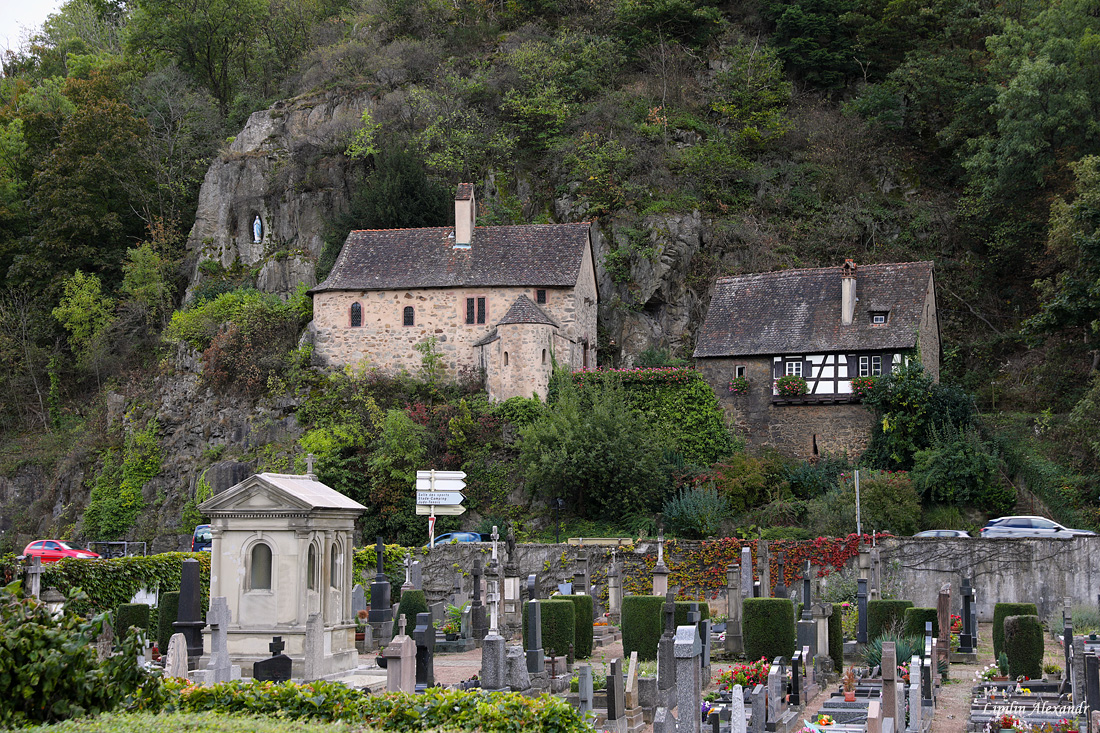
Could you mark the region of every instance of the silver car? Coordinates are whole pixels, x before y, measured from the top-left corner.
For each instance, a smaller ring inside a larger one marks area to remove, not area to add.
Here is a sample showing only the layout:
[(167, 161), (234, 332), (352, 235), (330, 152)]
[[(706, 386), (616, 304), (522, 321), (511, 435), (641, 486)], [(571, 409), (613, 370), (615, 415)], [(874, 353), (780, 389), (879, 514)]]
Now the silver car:
[(970, 536), (966, 531), (960, 530), (924, 530), (912, 536), (918, 538), (967, 538)]
[(1071, 529), (1049, 519), (1036, 516), (1010, 516), (991, 520), (980, 531), (980, 537), (987, 538), (1043, 537), (1058, 538), (1068, 538), (1076, 536), (1091, 536), (1097, 533), (1087, 530)]

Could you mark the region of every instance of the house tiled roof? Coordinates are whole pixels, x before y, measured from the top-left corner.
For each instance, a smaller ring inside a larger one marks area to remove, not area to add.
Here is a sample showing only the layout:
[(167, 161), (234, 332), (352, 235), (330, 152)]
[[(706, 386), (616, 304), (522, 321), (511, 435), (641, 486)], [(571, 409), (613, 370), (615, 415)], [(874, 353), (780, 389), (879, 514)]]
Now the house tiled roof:
[(472, 287), (572, 287), (576, 285), (585, 249), (589, 246), (589, 222), (570, 224), (497, 226), (475, 228), (471, 247), (454, 248), (454, 229), (449, 227), (385, 230), (359, 230), (351, 232), (328, 278), (309, 292), (314, 293), (336, 290), (366, 291), (419, 288)]
[(556, 327), (558, 324), (525, 295), (520, 295), (497, 325), (510, 324), (548, 324)]
[[(845, 327), (841, 322), (841, 268), (798, 269), (722, 278), (716, 281), (714, 294), (696, 344), (694, 357), (744, 356), (901, 349), (914, 347), (928, 288), (932, 286), (933, 262), (925, 262), (860, 265), (856, 273), (856, 302), (853, 323)], [(887, 312), (887, 324), (877, 325), (871, 323), (870, 312)]]

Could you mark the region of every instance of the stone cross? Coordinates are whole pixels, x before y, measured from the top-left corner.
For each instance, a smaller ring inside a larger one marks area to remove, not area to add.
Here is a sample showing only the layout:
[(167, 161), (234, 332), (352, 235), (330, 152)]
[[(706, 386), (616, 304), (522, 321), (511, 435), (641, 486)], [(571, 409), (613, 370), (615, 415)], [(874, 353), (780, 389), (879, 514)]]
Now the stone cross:
[(742, 588), (739, 576), (739, 569), (737, 563), (730, 563), (727, 567), (727, 621), (725, 641), (725, 650), (732, 654), (740, 654), (743, 648), (741, 615), (742, 617)]
[(586, 664), (578, 666), (578, 709), (582, 716), (593, 709), (593, 681), (591, 665)]
[(730, 703), (730, 733), (746, 733), (746, 719), (744, 705), (744, 695), (742, 685), (733, 685), (730, 691), (731, 700)]
[(43, 570), (40, 556), (33, 556), (28, 559), (27, 567), (25, 571), (28, 579), (29, 591), (30, 596), (39, 599), (41, 591), (41, 577)]
[(293, 662), (290, 658), (282, 654), (285, 645), (281, 637), (275, 636), (269, 644), (269, 648), (273, 657), (255, 662), (253, 666), (253, 679), (260, 681), (284, 682), (291, 679)]
[(620, 616), (622, 599), (621, 578), (617, 556), (617, 549), (612, 549), (612, 561), (607, 573), (608, 595), (608, 609), (613, 623), (617, 623)]
[(402, 636), (406, 635), (407, 620), (407, 616), (404, 614), (400, 614), (397, 621), (398, 627), (398, 635)]
[(384, 570), (384, 545), (382, 537), (376, 537), (376, 571), (375, 582), (384, 582), (388, 580)]
[(963, 578), (961, 587), (962, 605), (962, 615), (963, 627), (959, 639), (959, 652), (965, 654), (976, 652), (976, 647), (974, 635), (974, 630), (971, 623), (971, 609), (974, 598), (974, 591), (971, 585), (971, 581), (969, 577)]
[(210, 606), (207, 616), (207, 620), (211, 630), (211, 648), (210, 659), (207, 666), (206, 684), (214, 684), (230, 681), (231, 669), (227, 645), (227, 628), (231, 620), (229, 608), (225, 597), (219, 596), (210, 599)]
[(663, 528), (658, 533), (658, 549), (657, 564), (659, 565), (663, 564)]
[(804, 561), (803, 578), (802, 601), (804, 608), (804, 612), (810, 610), (813, 601), (811, 593), (811, 564), (809, 560)]
[(413, 590), (414, 586), (412, 582), (411, 573), (412, 560), (410, 554), (406, 554), (403, 563), (406, 577), (405, 582), (402, 586), (402, 591)]
[(492, 542), (491, 557), (491, 561), (494, 563), (498, 562), (498, 543), (499, 539), (498, 526), (494, 525), (492, 528), (491, 538)]
[(314, 457), (312, 453), (308, 453), (306, 458), (307, 468), (306, 474), (311, 477), (314, 473), (313, 471)]

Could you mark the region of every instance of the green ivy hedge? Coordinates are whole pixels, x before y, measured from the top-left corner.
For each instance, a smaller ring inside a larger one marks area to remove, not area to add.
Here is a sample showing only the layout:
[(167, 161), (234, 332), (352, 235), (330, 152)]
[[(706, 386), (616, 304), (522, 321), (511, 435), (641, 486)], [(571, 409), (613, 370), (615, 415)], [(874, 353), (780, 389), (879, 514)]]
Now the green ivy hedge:
[(575, 659), (587, 659), (592, 655), (594, 631), (593, 627), (594, 611), (593, 598), (589, 595), (561, 595), (553, 598), (571, 601), (575, 607)]
[(127, 603), (119, 606), (115, 613), (115, 634), (118, 639), (124, 639), (128, 634), (129, 627), (136, 627), (147, 632), (150, 626), (150, 606), (146, 604), (133, 604)]
[(1038, 616), (1028, 615), (1006, 616), (1003, 626), (1004, 634), (1003, 646), (1009, 662), (1009, 678), (1017, 679), (1022, 676), (1028, 679), (1040, 679), (1042, 675), (1042, 661), (1044, 653), (1043, 629)]
[(938, 637), (939, 632), (938, 623), (938, 614), (937, 609), (924, 607), (909, 607), (904, 610), (902, 635), (908, 637), (918, 636), (923, 639), (925, 634), (926, 622), (932, 622), (933, 637)]
[[(675, 601), (675, 609), (674, 622), (676, 626), (687, 625), (687, 615), (690, 610), (691, 603), (698, 603), (701, 619), (710, 619), (710, 610), (709, 606), (706, 602), (688, 601)], [(660, 626), (662, 634), (664, 629), (664, 624), (663, 605), (660, 614)]]
[(54, 587), (67, 596), (76, 588), (83, 590), (87, 598), (77, 610), (107, 611), (129, 602), (142, 587), (151, 590), (157, 588), (162, 592), (173, 590), (178, 591), (180, 586), (182, 562), (186, 559), (196, 559), (200, 564), (200, 584), (203, 596), (200, 608), (208, 608), (210, 553), (177, 553), (95, 560), (67, 559), (45, 566), (42, 575), (42, 588)]
[[(400, 588), (405, 582), (404, 560), (410, 549), (399, 545), (383, 545), (383, 570), (391, 584), (393, 598), (397, 599), (400, 594)], [(370, 602), (370, 584), (373, 580), (377, 572), (377, 554), (375, 544), (354, 550), (353, 557), (353, 581), (362, 584), (366, 594), (366, 600)]]
[(833, 604), (833, 610), (828, 621), (828, 654), (833, 662), (835, 671), (839, 674), (843, 671), (843, 649), (844, 639), (841, 606), (838, 604)]
[(444, 730), (486, 733), (510, 733), (514, 731), (553, 731), (557, 733), (590, 733), (591, 729), (584, 716), (562, 699), (547, 695), (531, 698), (512, 692), (489, 693), (479, 690), (460, 691), (431, 688), (419, 696), (402, 693), (372, 694), (335, 682), (317, 681), (305, 684), (236, 681), (205, 687), (188, 687), (186, 696), (180, 694), (184, 684), (165, 683), (168, 698), (162, 709), (190, 712), (212, 711), (229, 714), (265, 715), (279, 718), (328, 721), (348, 721), (395, 733)]
[(914, 606), (913, 602), (906, 600), (874, 600), (867, 603), (868, 620), (867, 629), (868, 639), (878, 638), (888, 631), (900, 631), (904, 618), (905, 610)]
[(657, 647), (663, 629), (662, 618), (662, 607), (665, 600), (663, 596), (648, 596), (636, 595), (623, 598), (621, 613), (621, 623), (624, 656), (629, 657), (631, 652), (637, 652), (639, 660), (655, 660), (657, 656)]
[(1005, 602), (995, 604), (994, 608), (992, 633), (994, 650), (994, 659), (998, 658), (1003, 649), (1004, 641), (1004, 621), (1008, 616), (1038, 615), (1037, 606), (1032, 603), (1010, 603)]
[(160, 594), (159, 600), (157, 633), (158, 649), (166, 655), (171, 637), (175, 632), (172, 624), (178, 619), (179, 591), (168, 591)]
[(398, 615), (404, 615), (406, 618), (406, 634), (411, 637), (417, 624), (416, 614), (429, 613), (429, 610), (424, 590), (408, 590), (401, 594), (401, 598), (398, 607)]
[(764, 657), (770, 662), (776, 657), (781, 656), (789, 659), (793, 654), (795, 646), (794, 608), (790, 600), (779, 598), (750, 598), (743, 601), (743, 632), (745, 655), (747, 659), (754, 660)]

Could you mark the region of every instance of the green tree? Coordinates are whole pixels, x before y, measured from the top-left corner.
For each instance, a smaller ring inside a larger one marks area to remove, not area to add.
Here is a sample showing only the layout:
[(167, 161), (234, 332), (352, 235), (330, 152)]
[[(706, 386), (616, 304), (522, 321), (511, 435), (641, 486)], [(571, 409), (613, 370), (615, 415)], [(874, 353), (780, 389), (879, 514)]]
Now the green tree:
[(741, 143), (756, 144), (787, 132), (792, 124), (785, 114), (791, 98), (791, 86), (785, 77), (780, 59), (775, 49), (758, 41), (752, 42), (742, 41), (723, 47), (721, 60), (728, 64), (728, 68), (717, 73), (711, 108), (737, 127)]
[(660, 506), (669, 485), (668, 475), (661, 461), (667, 445), (665, 436), (656, 432), (644, 416), (632, 409), (621, 386), (603, 382), (577, 389), (568, 373), (559, 371), (555, 376), (557, 398), (538, 420), (523, 430), (520, 461), (524, 469), (528, 491), (550, 499), (563, 498), (575, 513), (588, 518), (619, 518), (654, 510)]
[(952, 504), (967, 507), (974, 507), (994, 513), (1006, 513), (1015, 504), (1015, 492), (1000, 485), (996, 461), (972, 429), (961, 435), (957, 430), (949, 429), (935, 432), (931, 447), (914, 453), (914, 467), (910, 474), (914, 484), (926, 503)]
[(162, 327), (166, 324), (166, 319), (171, 312), (173, 289), (170, 279), (170, 270), (175, 262), (163, 256), (151, 242), (145, 242), (137, 247), (127, 251), (127, 258), (123, 265), (123, 281), (119, 290), (126, 298), (126, 302), (137, 310), (146, 323), (160, 323)]
[(102, 294), (100, 279), (94, 275), (86, 275), (78, 269), (63, 285), (63, 295), (59, 304), (53, 311), (54, 318), (69, 332), (69, 342), (73, 351), (82, 361), (91, 362), (99, 378), (99, 359), (106, 331), (113, 321), (113, 302)]
[(788, 70), (814, 86), (827, 89), (840, 87), (855, 71), (854, 52), (855, 32), (849, 25), (852, 11), (857, 7), (855, 0), (769, 0), (765, 5), (765, 14), (776, 27), (771, 40)]
[(425, 468), (427, 434), (425, 428), (412, 420), (404, 410), (392, 409), (385, 413), (376, 447), (369, 460), (369, 474), (371, 479), (370, 500), (365, 518), (365, 536), (381, 535), (404, 544), (423, 541), (426, 536), (426, 523), (415, 516), (415, 495), (412, 490), (415, 485), (416, 471)]

